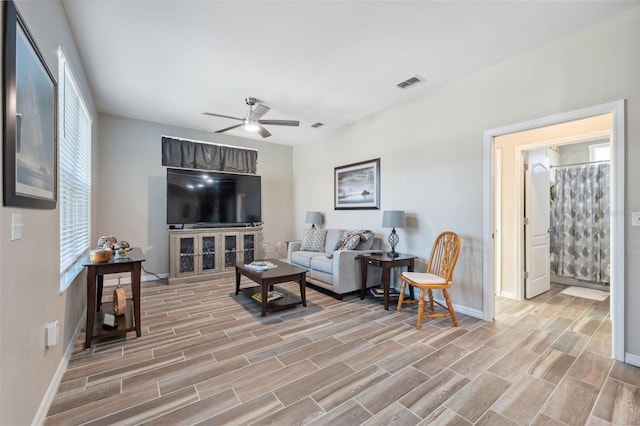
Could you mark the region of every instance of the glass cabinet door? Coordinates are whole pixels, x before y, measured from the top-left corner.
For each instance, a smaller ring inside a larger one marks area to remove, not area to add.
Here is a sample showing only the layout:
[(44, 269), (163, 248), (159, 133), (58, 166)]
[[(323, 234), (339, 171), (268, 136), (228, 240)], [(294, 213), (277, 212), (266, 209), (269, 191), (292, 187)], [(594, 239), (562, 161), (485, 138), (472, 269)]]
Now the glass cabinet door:
[(179, 253), (180, 259), (180, 263), (179, 268), (180, 273), (184, 273), (195, 272), (195, 237), (181, 237), (179, 241), (180, 249)]
[(247, 264), (253, 262), (255, 259), (254, 247), (255, 247), (255, 234), (245, 234), (243, 237), (243, 247), (244, 263)]
[(224, 240), (224, 259), (225, 265), (224, 263), (225, 268), (232, 267), (236, 266), (237, 260), (237, 238), (235, 234), (231, 235), (225, 235)]
[(201, 239), (202, 271), (211, 271), (215, 270), (216, 266), (216, 261), (215, 256), (216, 252), (215, 248), (215, 244), (216, 236), (203, 236)]

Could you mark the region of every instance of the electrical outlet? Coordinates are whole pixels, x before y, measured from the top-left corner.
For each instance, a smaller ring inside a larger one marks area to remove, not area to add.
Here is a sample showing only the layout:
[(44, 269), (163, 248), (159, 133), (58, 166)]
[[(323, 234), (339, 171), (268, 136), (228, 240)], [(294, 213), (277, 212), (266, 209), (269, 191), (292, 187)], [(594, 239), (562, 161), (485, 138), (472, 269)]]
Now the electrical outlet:
[(640, 227), (640, 212), (631, 212), (631, 226), (636, 227)]

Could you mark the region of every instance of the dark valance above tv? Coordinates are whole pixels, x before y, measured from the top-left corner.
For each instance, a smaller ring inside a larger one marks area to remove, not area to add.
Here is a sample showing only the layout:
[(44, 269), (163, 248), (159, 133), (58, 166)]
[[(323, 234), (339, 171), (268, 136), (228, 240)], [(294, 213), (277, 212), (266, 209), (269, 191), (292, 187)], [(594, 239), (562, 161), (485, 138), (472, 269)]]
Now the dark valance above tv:
[(257, 150), (229, 146), (163, 136), (162, 139), (162, 166), (187, 168), (191, 169), (210, 170), (239, 173), (252, 174), (257, 174)]

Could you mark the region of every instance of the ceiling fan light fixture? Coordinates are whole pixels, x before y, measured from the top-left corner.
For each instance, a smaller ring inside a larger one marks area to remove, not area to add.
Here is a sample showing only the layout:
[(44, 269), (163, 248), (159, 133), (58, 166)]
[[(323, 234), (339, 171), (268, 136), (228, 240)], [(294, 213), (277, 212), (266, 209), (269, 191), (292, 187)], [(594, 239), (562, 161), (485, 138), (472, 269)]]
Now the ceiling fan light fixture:
[(263, 125), (286, 126), (298, 127), (300, 123), (296, 120), (281, 120), (269, 119), (265, 120), (261, 118), (271, 109), (263, 104), (258, 104), (254, 107), (256, 105), (257, 99), (253, 98), (246, 98), (245, 100), (250, 109), (248, 115), (243, 118), (207, 112), (202, 113), (205, 115), (235, 120), (239, 122), (238, 124), (214, 131), (217, 133), (222, 133), (239, 128), (243, 128), (247, 131), (256, 132), (263, 138), (271, 137), (271, 133)]
[(260, 125), (257, 121), (253, 120), (246, 120), (244, 127), (245, 130), (255, 132), (259, 130), (260, 129)]

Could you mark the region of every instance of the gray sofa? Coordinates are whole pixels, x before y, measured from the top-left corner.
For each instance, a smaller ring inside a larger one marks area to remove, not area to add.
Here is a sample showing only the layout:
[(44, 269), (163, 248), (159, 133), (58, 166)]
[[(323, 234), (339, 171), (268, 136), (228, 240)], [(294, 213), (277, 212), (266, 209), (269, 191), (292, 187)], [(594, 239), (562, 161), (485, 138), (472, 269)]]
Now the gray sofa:
[[(335, 250), (337, 244), (348, 231), (340, 229), (326, 229), (326, 235), (323, 246), (319, 244), (312, 250), (302, 250), (303, 241), (289, 241), (287, 261), (291, 264), (309, 269), (307, 276), (307, 282), (330, 291), (340, 298), (344, 294), (361, 290), (361, 274), (359, 256), (364, 253), (381, 252), (382, 240), (374, 235), (366, 241), (362, 241), (353, 249), (347, 249)], [(367, 287), (375, 287), (381, 284), (381, 268), (370, 268), (367, 275)]]

